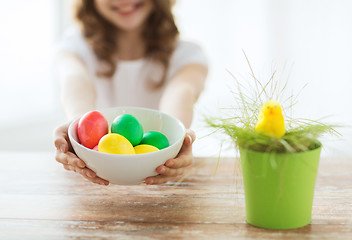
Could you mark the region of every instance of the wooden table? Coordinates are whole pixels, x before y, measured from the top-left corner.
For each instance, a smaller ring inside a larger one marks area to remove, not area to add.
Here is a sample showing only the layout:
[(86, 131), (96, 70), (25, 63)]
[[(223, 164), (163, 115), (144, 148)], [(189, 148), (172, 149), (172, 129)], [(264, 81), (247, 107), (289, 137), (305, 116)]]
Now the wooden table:
[(202, 165), (181, 184), (177, 186), (172, 183), (156, 186), (119, 186), (113, 185), (106, 187), (89, 183), (75, 173), (65, 171), (54, 159), (53, 153), (0, 153), (0, 239), (159, 239), (352, 239), (352, 159), (321, 159), (314, 201), (312, 223), (304, 228), (282, 231), (261, 229), (247, 224), (245, 220), (243, 187), (239, 168), (233, 157), (221, 159), (217, 173), (214, 177), (217, 158), (205, 158), (195, 160)]

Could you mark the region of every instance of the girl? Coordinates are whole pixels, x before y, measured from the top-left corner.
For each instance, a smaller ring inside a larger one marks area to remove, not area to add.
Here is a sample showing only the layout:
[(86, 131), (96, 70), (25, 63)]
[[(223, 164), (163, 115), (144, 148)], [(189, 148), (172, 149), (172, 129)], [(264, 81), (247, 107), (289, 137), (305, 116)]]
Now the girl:
[[(173, 19), (170, 0), (77, 0), (75, 11), (75, 16), (80, 28), (76, 27), (71, 29), (65, 37), (59, 47), (56, 64), (60, 83), (62, 104), (67, 117), (71, 119), (93, 109), (117, 106), (137, 106), (158, 109), (174, 116), (181, 120), (188, 129), (191, 125), (193, 113), (193, 106), (203, 88), (207, 73), (207, 64), (203, 53), (199, 47), (192, 43), (180, 41), (178, 37), (178, 30)], [(95, 183), (108, 185), (109, 182), (96, 176), (94, 172), (86, 167), (85, 163), (74, 154), (69, 142), (67, 133), (69, 122), (55, 129), (54, 138), (56, 149), (56, 160), (64, 165), (65, 169), (77, 172), (90, 181)], [(146, 184), (158, 184), (173, 180), (184, 173), (185, 169), (192, 164), (192, 144), (195, 139), (194, 131), (188, 130), (183, 145), (176, 159), (170, 159), (156, 169), (159, 175), (154, 177), (149, 177), (145, 180)]]

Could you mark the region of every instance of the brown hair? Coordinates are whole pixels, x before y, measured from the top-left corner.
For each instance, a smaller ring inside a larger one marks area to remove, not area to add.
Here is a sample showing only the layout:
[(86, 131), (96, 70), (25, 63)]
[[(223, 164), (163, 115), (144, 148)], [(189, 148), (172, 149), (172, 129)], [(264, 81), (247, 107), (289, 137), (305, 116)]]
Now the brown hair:
[[(81, 26), (83, 34), (87, 42), (92, 48), (98, 59), (107, 64), (107, 71), (96, 73), (102, 76), (110, 78), (112, 77), (116, 70), (116, 66), (114, 56), (118, 47), (115, 38), (117, 34), (117, 30), (115, 26), (103, 18), (96, 9), (94, 0), (77, 0), (74, 14), (76, 19)], [(172, 3), (170, 0), (152, 0), (154, 7), (150, 15), (146, 21), (146, 25), (143, 36), (146, 46), (146, 56), (154, 61), (161, 63), (164, 68), (163, 78), (158, 83), (154, 83), (154, 88), (157, 88), (163, 85), (165, 79), (170, 57), (175, 47), (175, 42), (179, 32), (176, 25), (171, 11)]]

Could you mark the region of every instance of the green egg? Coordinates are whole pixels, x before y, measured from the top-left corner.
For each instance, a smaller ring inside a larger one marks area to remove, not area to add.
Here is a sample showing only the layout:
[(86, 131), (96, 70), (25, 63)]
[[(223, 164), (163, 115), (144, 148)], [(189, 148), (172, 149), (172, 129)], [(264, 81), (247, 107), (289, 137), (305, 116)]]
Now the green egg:
[(169, 146), (169, 142), (166, 136), (163, 134), (159, 132), (155, 131), (147, 131), (149, 132), (145, 132), (141, 141), (140, 144), (146, 144), (151, 145), (156, 147), (160, 150)]
[(143, 128), (139, 121), (132, 115), (128, 114), (124, 114), (117, 116), (113, 121), (111, 127), (111, 133), (116, 133), (121, 135), (128, 139), (130, 143), (134, 146), (138, 145), (142, 139), (143, 137)]

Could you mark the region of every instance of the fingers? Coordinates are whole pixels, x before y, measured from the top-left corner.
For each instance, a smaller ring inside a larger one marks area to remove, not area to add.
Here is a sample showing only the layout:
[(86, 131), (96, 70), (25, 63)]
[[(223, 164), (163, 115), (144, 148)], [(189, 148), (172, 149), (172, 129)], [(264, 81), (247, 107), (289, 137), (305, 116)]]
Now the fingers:
[(159, 175), (158, 175), (154, 177), (150, 177), (146, 178), (145, 183), (149, 185), (160, 184), (167, 183), (165, 182), (172, 181), (177, 181), (182, 177), (167, 177)]
[(92, 178), (96, 176), (96, 175), (93, 171), (86, 167), (80, 167), (76, 165), (68, 164), (63, 164), (64, 168), (67, 170), (76, 172), (87, 177), (91, 177)]
[(56, 149), (55, 156), (56, 161), (63, 164), (63, 167), (67, 170), (76, 172), (80, 174), (89, 181), (98, 184), (104, 185), (108, 185), (109, 182), (97, 176), (95, 172), (88, 168), (86, 166), (85, 162), (77, 157), (72, 151), (68, 137), (68, 129), (71, 122), (68, 122), (55, 129), (53, 136)]
[(57, 161), (65, 165), (71, 165), (79, 168), (83, 168), (86, 166), (84, 162), (80, 159), (73, 153), (69, 151), (68, 133), (68, 129), (70, 122), (68, 122), (58, 127), (54, 132), (54, 142), (57, 150), (55, 155), (56, 161)]
[(161, 165), (163, 166), (160, 166), (156, 169), (157, 173), (158, 173), (163, 176), (176, 176), (183, 175), (185, 173), (186, 169), (188, 169), (187, 167), (174, 169), (166, 167), (167, 166)]
[(159, 175), (152, 177), (150, 177), (146, 178), (145, 183), (148, 184), (160, 184), (165, 183), (169, 181), (176, 181), (181, 178), (188, 168), (171, 169), (164, 166), (164, 165), (157, 167), (157, 173), (158, 171)]
[(54, 139), (54, 142), (56, 149), (64, 153), (68, 151), (68, 144), (67, 140), (63, 137), (58, 136), (58, 137)]
[(55, 129), (53, 136), (56, 149), (61, 151), (62, 152), (67, 152), (69, 148), (68, 141), (68, 129), (70, 122), (69, 122), (62, 125)]
[[(175, 159), (170, 159), (165, 162), (165, 166), (169, 168), (173, 168), (174, 169), (186, 167), (192, 164), (193, 160), (192, 149), (192, 145), (196, 138), (195, 134), (192, 130), (188, 130), (187, 129), (185, 138), (182, 146), (178, 155)], [(168, 171), (170, 170), (166, 170), (164, 171)]]
[(176, 169), (186, 167), (192, 164), (193, 162), (193, 158), (192, 151), (187, 151), (187, 154), (185, 154), (185, 151), (183, 154), (179, 154), (175, 159), (170, 159), (165, 162), (165, 166), (170, 169)]
[(79, 168), (83, 168), (86, 167), (86, 166), (83, 160), (79, 159), (74, 153), (70, 152), (65, 152), (65, 153), (58, 150), (57, 150), (55, 155), (56, 161), (65, 165), (71, 165)]
[(80, 174), (86, 179), (91, 182), (102, 185), (109, 185), (109, 182), (95, 175), (97, 174), (90, 169), (85, 167), (86, 168), (81, 168), (70, 165), (65, 164), (63, 165), (66, 170), (72, 171), (76, 172)]
[(104, 185), (107, 186), (109, 185), (109, 181), (102, 179), (98, 177), (94, 177), (96, 178), (86, 178), (87, 180), (96, 184)]
[(195, 133), (191, 130), (187, 129), (183, 144), (177, 157), (176, 158), (167, 160), (165, 164), (157, 167), (156, 172), (160, 174), (154, 177), (150, 177), (146, 178), (145, 183), (148, 184), (157, 184), (166, 183), (167, 181), (174, 180), (181, 176), (185, 173), (189, 166), (191, 166), (193, 162), (192, 145), (196, 138)]
[(191, 151), (187, 153), (189, 154), (180, 154), (174, 159), (170, 159), (166, 161), (165, 165), (161, 165), (156, 168), (157, 173), (167, 176), (176, 176), (182, 174), (183, 174), (185, 168), (186, 168), (192, 165), (193, 161), (193, 156)]
[[(190, 129), (187, 129), (186, 132), (185, 142), (188, 146), (192, 145), (192, 144), (196, 139), (196, 135), (194, 131)], [(186, 140), (187, 138), (187, 142)]]
[[(53, 137), (56, 137), (55, 141), (55, 145), (57, 148), (55, 155), (55, 159), (60, 163), (62, 163), (64, 168), (69, 171), (73, 171), (78, 173), (80, 174), (86, 179), (91, 182), (102, 185), (109, 185), (109, 182), (97, 176), (95, 172), (90, 169), (86, 167), (86, 165), (83, 160), (79, 159), (74, 153), (70, 152), (68, 152), (68, 145), (66, 140), (65, 137), (61, 136), (62, 130), (57, 130), (57, 134)], [(66, 143), (66, 147), (63, 152), (62, 150), (61, 145)]]
[(64, 168), (69, 171), (73, 171), (78, 173), (80, 174), (89, 181), (98, 184), (105, 185), (109, 185), (109, 182), (97, 176), (95, 172), (90, 169), (86, 167), (86, 165), (83, 160), (79, 159), (76, 155), (70, 152), (68, 152), (64, 153), (57, 150), (56, 153), (56, 160), (61, 163), (62, 163)]
[(104, 185), (108, 185), (109, 183), (109, 182), (97, 176), (95, 172), (88, 168), (76, 168), (76, 172), (80, 174), (89, 181), (97, 184)]

